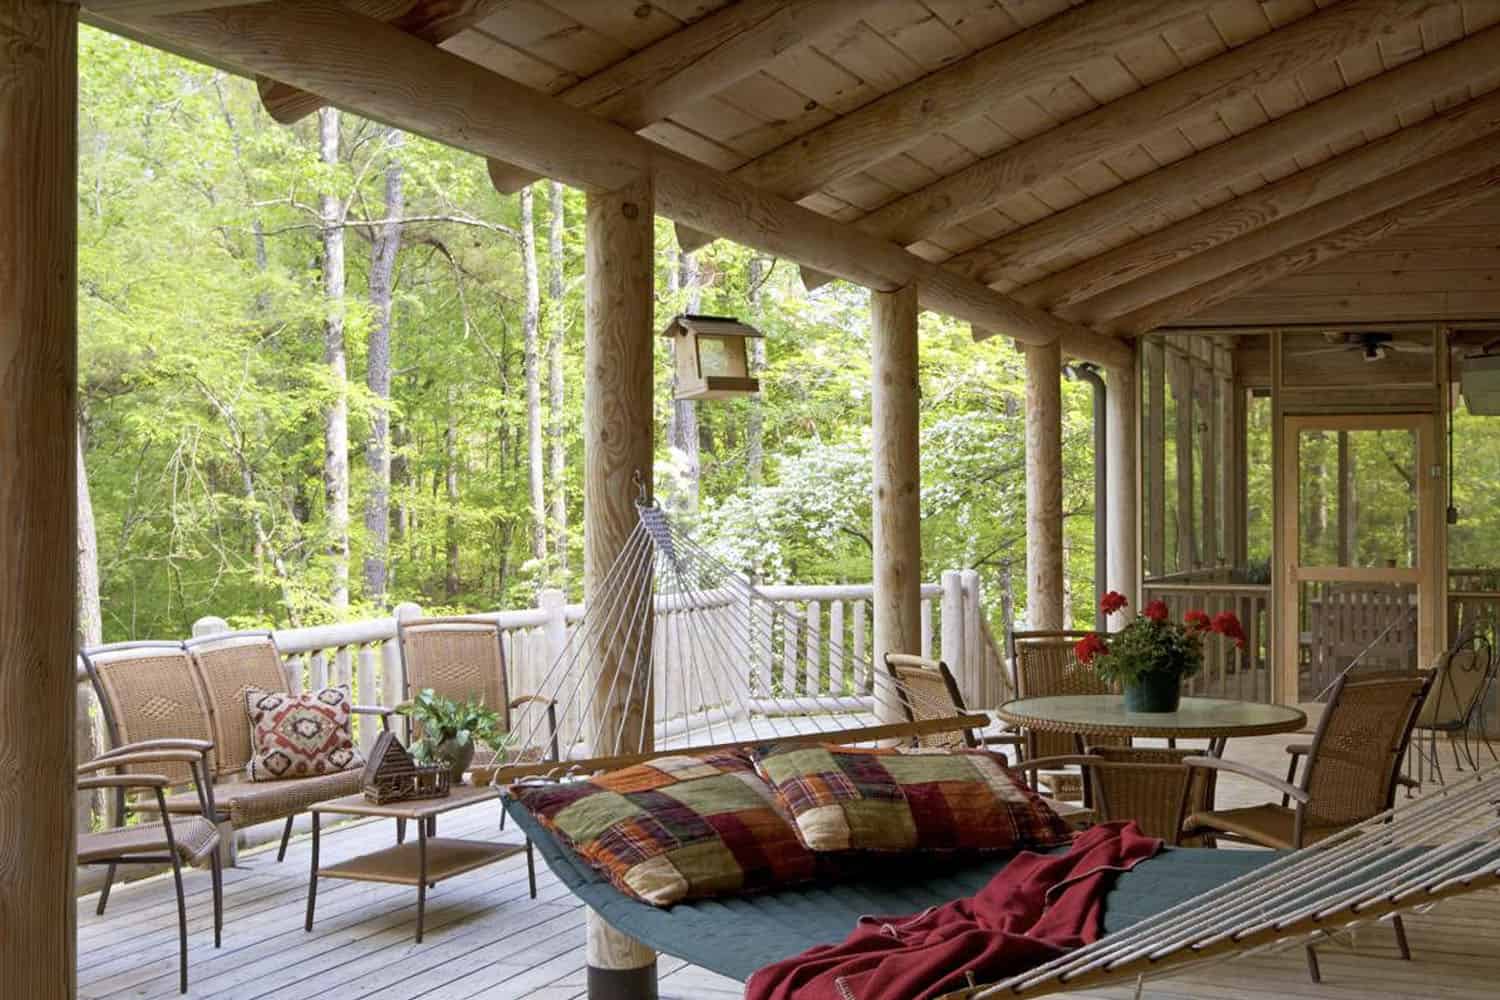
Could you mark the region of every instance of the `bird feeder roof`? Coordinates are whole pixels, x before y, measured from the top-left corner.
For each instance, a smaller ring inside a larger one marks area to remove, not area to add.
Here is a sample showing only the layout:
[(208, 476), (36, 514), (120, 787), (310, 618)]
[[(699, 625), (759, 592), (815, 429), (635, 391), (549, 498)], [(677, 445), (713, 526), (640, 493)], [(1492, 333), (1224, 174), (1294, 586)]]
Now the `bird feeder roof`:
[(662, 336), (683, 336), (688, 334), (714, 336), (764, 337), (763, 333), (733, 317), (725, 317), (688, 314), (676, 316), (662, 332)]

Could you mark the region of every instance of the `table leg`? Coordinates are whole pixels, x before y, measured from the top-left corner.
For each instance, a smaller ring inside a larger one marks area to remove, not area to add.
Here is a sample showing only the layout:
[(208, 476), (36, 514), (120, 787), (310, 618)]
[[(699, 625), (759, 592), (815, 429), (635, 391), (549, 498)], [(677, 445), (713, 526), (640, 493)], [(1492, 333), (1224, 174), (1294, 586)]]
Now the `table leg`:
[(416, 942), (421, 943), (423, 939), (426, 893), (427, 889), (427, 824), (419, 820), (417, 824), (418, 840), (419, 874), (416, 935)]
[(320, 813), (314, 809), (311, 813), (311, 865), (305, 923), (305, 932), (311, 932), (313, 926), (318, 878), (320, 845)]

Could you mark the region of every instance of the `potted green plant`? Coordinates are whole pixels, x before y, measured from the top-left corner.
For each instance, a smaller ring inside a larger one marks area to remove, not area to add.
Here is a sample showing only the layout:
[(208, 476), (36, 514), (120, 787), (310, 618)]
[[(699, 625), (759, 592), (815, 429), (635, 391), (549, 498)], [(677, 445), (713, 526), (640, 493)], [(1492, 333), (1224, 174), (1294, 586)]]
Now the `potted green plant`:
[(431, 688), (420, 690), (413, 699), (400, 707), (398, 711), (412, 720), (420, 736), (410, 748), (413, 757), (423, 763), (441, 762), (448, 766), (453, 784), (461, 784), (480, 742), (500, 753), (509, 739), (498, 714), (485, 706), (482, 700), (471, 699), (461, 703), (439, 696)]
[[(1173, 712), (1179, 708), (1182, 680), (1198, 673), (1202, 669), (1204, 639), (1212, 632), (1234, 641), (1243, 649), (1245, 641), (1242, 625), (1233, 613), (1226, 611), (1212, 617), (1202, 610), (1189, 610), (1181, 622), (1172, 622), (1166, 603), (1155, 599), (1121, 629), (1107, 636), (1092, 631), (1075, 645), (1075, 654), (1080, 664), (1091, 665), (1099, 676), (1122, 687), (1127, 712)], [(1111, 590), (1101, 601), (1101, 609), (1108, 615), (1125, 613), (1128, 603), (1124, 596)]]

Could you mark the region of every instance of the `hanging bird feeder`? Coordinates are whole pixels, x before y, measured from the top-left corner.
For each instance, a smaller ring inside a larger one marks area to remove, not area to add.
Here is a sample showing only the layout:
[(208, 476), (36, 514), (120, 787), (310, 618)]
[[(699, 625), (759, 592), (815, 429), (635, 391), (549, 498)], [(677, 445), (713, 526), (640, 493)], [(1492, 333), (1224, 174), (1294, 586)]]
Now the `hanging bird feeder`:
[(759, 381), (750, 376), (747, 344), (749, 338), (764, 337), (762, 333), (734, 318), (684, 314), (676, 317), (661, 335), (672, 339), (676, 376), (676, 399), (714, 399), (752, 395), (759, 392)]

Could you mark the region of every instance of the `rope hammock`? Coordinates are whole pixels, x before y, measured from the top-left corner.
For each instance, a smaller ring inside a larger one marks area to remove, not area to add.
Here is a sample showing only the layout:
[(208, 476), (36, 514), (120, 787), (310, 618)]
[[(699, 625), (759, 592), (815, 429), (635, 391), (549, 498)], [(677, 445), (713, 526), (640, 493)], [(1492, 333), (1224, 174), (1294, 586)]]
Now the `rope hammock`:
[[(842, 635), (829, 635), (821, 677), (773, 672), (775, 635), (788, 645), (804, 634), (802, 617), (766, 596), (749, 579), (709, 552), (653, 503), (639, 502), (638, 522), (534, 694), (553, 711), (526, 710), (515, 723), (505, 765), (496, 771), (497, 782), (535, 774), (588, 773), (670, 752), (788, 740), (871, 743), (988, 725), (984, 715), (955, 715), (953, 704), (935, 701), (931, 692), (896, 682), (887, 671), (845, 648)], [(658, 632), (674, 629), (680, 656), (658, 655)], [(643, 716), (617, 709), (621, 706), (643, 705)], [(797, 651), (782, 645), (782, 660), (791, 660)], [(870, 718), (882, 719), (923, 720), (880, 723)], [(555, 760), (551, 727), (557, 734)]]

